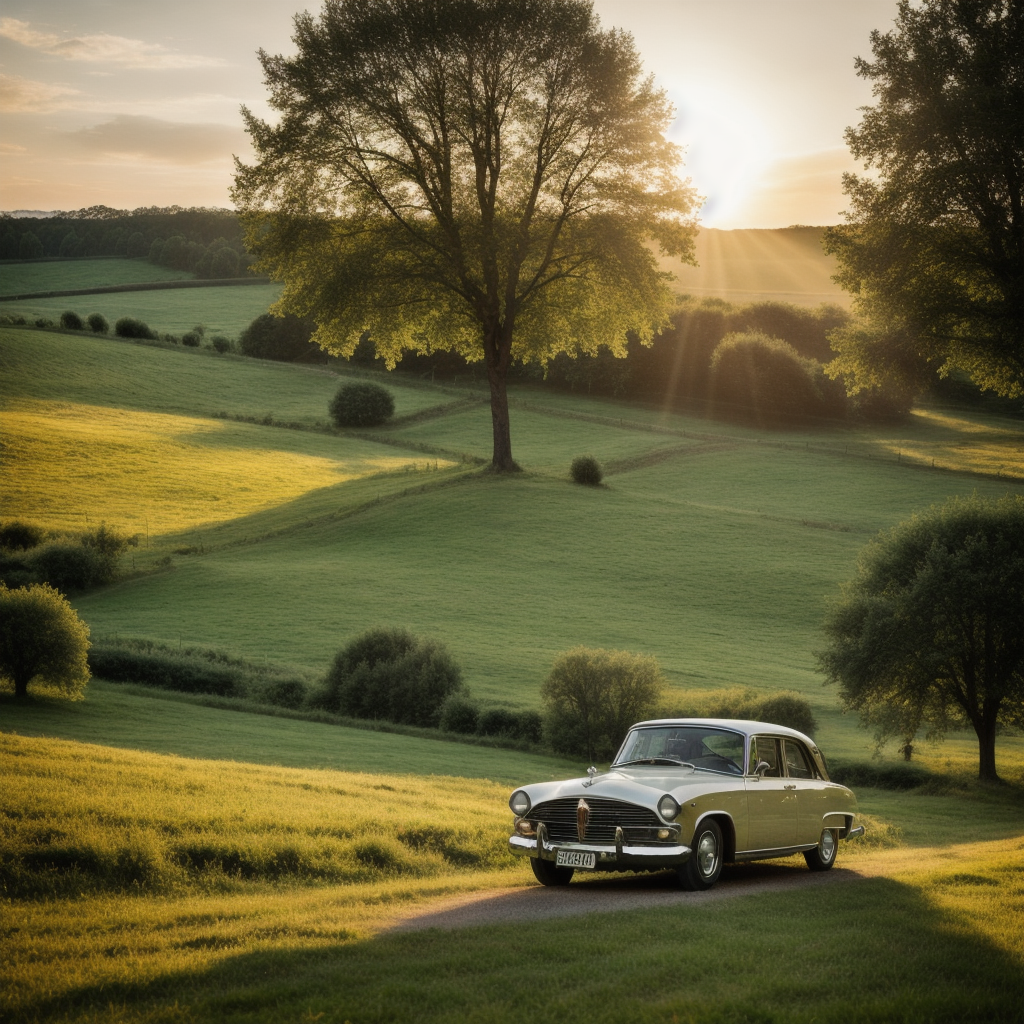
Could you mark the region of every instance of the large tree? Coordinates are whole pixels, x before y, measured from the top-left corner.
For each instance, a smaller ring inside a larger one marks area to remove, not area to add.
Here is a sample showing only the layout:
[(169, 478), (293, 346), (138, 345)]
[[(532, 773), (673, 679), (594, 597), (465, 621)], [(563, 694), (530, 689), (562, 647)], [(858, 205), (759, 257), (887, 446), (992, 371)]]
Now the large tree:
[(314, 340), (333, 354), (350, 355), (365, 330), (389, 366), (406, 350), (448, 349), (485, 363), (491, 398), (494, 470), (513, 470), (506, 377), (513, 359), (546, 361), (558, 351), (595, 353), (602, 345), (623, 356), (629, 331), (648, 343), (666, 321), (672, 297), (655, 259), (655, 248), (692, 261), (695, 194), (678, 173), (680, 150), (664, 136), (673, 114), (665, 95), (645, 77), (630, 35), (600, 29), (589, 0), (327, 0), (318, 19), (307, 13), (295, 17), (295, 56), (260, 55), (278, 122), (270, 124), (243, 110), (258, 160), (237, 166), (233, 199), (244, 216), (260, 268), (285, 282), (277, 311), (312, 317), (318, 325)]
[(966, 720), (975, 729), (979, 744), (980, 778), (996, 781), (995, 742), (999, 725), (1024, 725), (1024, 497), (1007, 498), (992, 502), (979, 499), (953, 499), (882, 534), (862, 552), (857, 576), (830, 610), (824, 626), (829, 645), (819, 656), (819, 664), (830, 682), (838, 682), (841, 701), (883, 732), (911, 738), (923, 722), (939, 733)]
[(865, 107), (860, 126), (847, 129), (846, 138), (853, 155), (875, 169), (874, 176), (844, 175), (844, 189), (850, 200), (849, 223), (826, 231), (825, 248), (839, 258), (838, 282), (856, 295), (860, 322), (832, 336), (838, 356), (828, 369), (845, 377), (851, 390), (892, 382), (908, 388), (954, 370), (966, 373), (980, 387), (1007, 396), (1024, 396), (1024, 44), (1024, 0), (900, 0), (894, 31), (870, 34), (874, 60), (857, 59), (857, 74), (873, 83), (876, 105)]

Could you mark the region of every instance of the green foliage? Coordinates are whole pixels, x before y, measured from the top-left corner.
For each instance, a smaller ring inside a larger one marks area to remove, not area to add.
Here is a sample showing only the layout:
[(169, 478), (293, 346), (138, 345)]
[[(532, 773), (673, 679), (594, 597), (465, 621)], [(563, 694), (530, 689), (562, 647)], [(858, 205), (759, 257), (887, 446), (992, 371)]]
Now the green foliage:
[(41, 242), (34, 232), (29, 231), (22, 235), (20, 241), (18, 254), (20, 259), (40, 259), (44, 254), (43, 246)]
[(460, 669), (443, 645), (436, 641), (417, 637), (402, 628), (376, 628), (361, 634), (338, 652), (326, 676), (323, 691), (314, 699), (317, 706), (357, 718), (382, 719), (393, 722), (436, 728), (440, 723), (441, 712), (447, 697), (464, 689)]
[(0, 525), (0, 549), (11, 551), (24, 551), (36, 547), (44, 541), (45, 533), (41, 528), (28, 523), (17, 521), (8, 521)]
[(443, 731), (464, 734), (472, 734), (476, 732), (480, 713), (479, 706), (465, 692), (457, 691), (447, 697), (441, 707), (439, 721), (439, 728)]
[(979, 774), (982, 779), (996, 779), (995, 738), (998, 724), (1024, 725), (1024, 503), (1024, 498), (1010, 497), (991, 502), (978, 498), (951, 500), (880, 534), (862, 553), (856, 577), (830, 609), (824, 627), (829, 646), (817, 657), (829, 682), (838, 683), (841, 701), (885, 736), (911, 737), (927, 722), (935, 735), (965, 720), (974, 728), (979, 740)]
[(80, 592), (112, 582), (116, 578), (119, 559), (128, 546), (136, 544), (138, 539), (119, 534), (102, 524), (97, 530), (76, 536), (62, 535), (38, 542), (22, 554), (0, 558), (0, 578), (10, 586), (31, 583), (47, 583), (64, 592)]
[(592, 486), (599, 486), (603, 478), (603, 472), (600, 465), (594, 457), (588, 455), (575, 457), (571, 464), (570, 473), (573, 480), (578, 484)]
[(256, 703), (265, 703), (287, 708), (303, 707), (313, 678), (290, 667), (251, 661), (211, 649), (195, 647), (174, 647), (152, 641), (134, 639), (103, 640), (93, 646), (89, 654), (89, 666), (96, 677), (119, 683), (131, 683), (188, 693), (240, 698)]
[(109, 324), (105, 317), (98, 313), (92, 313), (87, 318), (87, 323), (90, 330), (98, 334), (107, 334), (109, 331)]
[(826, 230), (825, 249), (839, 259), (839, 283), (857, 296), (856, 304), (871, 336), (842, 338), (842, 355), (833, 368), (856, 387), (873, 376), (894, 376), (897, 387), (905, 388), (908, 369), (918, 379), (962, 369), (980, 387), (1011, 397), (1024, 395), (1024, 296), (1019, 282), (1024, 250), (1019, 214), (1024, 203), (1024, 137), (1019, 128), (1024, 99), (1024, 24), (1018, 4), (997, 0), (929, 0), (912, 6), (904, 0), (899, 6), (894, 30), (870, 35), (874, 60), (857, 59), (857, 73), (872, 83), (877, 104), (865, 108), (861, 124), (845, 133), (853, 156), (878, 170), (876, 178), (845, 174), (843, 187), (851, 202), (850, 224)]
[(132, 317), (120, 317), (115, 324), (115, 333), (118, 337), (153, 340), (159, 336), (142, 320)]
[[(244, 112), (258, 162), (238, 169), (233, 195), (261, 269), (286, 282), (279, 310), (316, 318), (315, 342), (336, 355), (350, 356), (366, 330), (389, 368), (407, 351), (451, 350), (486, 363), (491, 390), (494, 470), (514, 471), (505, 385), (511, 361), (545, 363), (559, 351), (624, 354), (630, 330), (645, 344), (666, 321), (672, 299), (649, 246), (692, 260), (695, 192), (677, 176), (680, 150), (663, 135), (674, 117), (666, 96), (643, 77), (639, 55), (627, 33), (601, 31), (589, 5), (571, 0), (369, 0), (358, 5), (328, 4), (317, 19), (308, 13), (296, 17), (295, 56), (261, 56), (276, 118), (272, 125)], [(326, 59), (332, 74), (318, 73)]]
[(394, 415), (394, 400), (390, 392), (379, 384), (368, 382), (357, 382), (342, 385), (329, 404), (328, 409), (331, 418), (338, 427), (357, 427), (381, 425)]
[(182, 335), (181, 340), (182, 345), (189, 347), (199, 347), (201, 343), (202, 339), (201, 335), (194, 331), (189, 331)]
[(256, 358), (292, 361), (313, 355), (320, 351), (310, 340), (314, 328), (308, 320), (288, 314), (277, 317), (266, 312), (253, 320), (241, 333), (239, 340), (241, 352), (245, 355)]
[(232, 350), (233, 346), (230, 339), (222, 335), (216, 335), (211, 338), (210, 344), (212, 348), (219, 353), (223, 354)]
[(544, 730), (546, 739), (556, 752), (584, 756), (591, 760), (608, 760), (620, 746), (630, 725), (651, 716), (662, 701), (664, 682), (655, 657), (621, 651), (586, 648), (581, 646), (559, 655), (542, 687), (541, 693), (545, 708)]
[[(712, 382), (712, 409), (719, 417), (749, 422), (763, 428), (793, 425), (832, 414), (842, 416), (842, 405), (830, 407), (824, 392), (826, 383), (816, 362), (802, 357), (787, 343), (759, 332), (728, 334), (715, 349), (711, 360)], [(842, 402), (841, 391), (836, 397)]]
[(80, 316), (76, 312), (68, 310), (62, 313), (59, 322), (61, 328), (68, 330), (84, 330), (86, 325)]
[(0, 679), (13, 685), (17, 697), (26, 697), (29, 684), (41, 684), (71, 699), (80, 699), (90, 677), (86, 659), (89, 646), (89, 630), (62, 594), (47, 584), (9, 589), (0, 581)]
[(719, 718), (749, 720), (785, 726), (812, 736), (818, 726), (810, 704), (804, 697), (792, 691), (777, 691), (769, 694), (742, 687), (735, 687), (696, 694), (686, 694), (681, 702), (663, 708), (661, 714), (665, 717), (696, 718)]
[(867, 787), (897, 791), (907, 791), (921, 788), (934, 782), (933, 774), (920, 766), (899, 762), (864, 762), (830, 758), (828, 762), (828, 769), (831, 780), (850, 787)]
[(543, 722), (541, 715), (534, 711), (513, 711), (494, 707), (480, 714), (477, 723), (476, 732), (483, 736), (500, 736), (536, 744), (542, 740)]

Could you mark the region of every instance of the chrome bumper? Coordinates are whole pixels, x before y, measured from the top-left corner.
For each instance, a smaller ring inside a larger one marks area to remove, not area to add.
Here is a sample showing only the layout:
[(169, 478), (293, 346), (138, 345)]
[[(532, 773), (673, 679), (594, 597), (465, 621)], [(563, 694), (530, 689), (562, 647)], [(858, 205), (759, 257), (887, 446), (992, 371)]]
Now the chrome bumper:
[(512, 853), (551, 861), (555, 861), (558, 849), (577, 852), (591, 852), (595, 854), (595, 869), (618, 867), (632, 869), (646, 869), (664, 867), (673, 867), (686, 862), (691, 856), (691, 848), (683, 845), (633, 846), (623, 844), (621, 830), (616, 829), (616, 841), (614, 845), (560, 842), (556, 843), (549, 841), (542, 825), (536, 837), (527, 837), (516, 834), (509, 838), (509, 848)]
[(864, 826), (858, 826), (849, 830), (845, 835), (841, 835), (841, 838), (846, 839), (852, 839), (861, 837), (865, 834), (865, 830)]

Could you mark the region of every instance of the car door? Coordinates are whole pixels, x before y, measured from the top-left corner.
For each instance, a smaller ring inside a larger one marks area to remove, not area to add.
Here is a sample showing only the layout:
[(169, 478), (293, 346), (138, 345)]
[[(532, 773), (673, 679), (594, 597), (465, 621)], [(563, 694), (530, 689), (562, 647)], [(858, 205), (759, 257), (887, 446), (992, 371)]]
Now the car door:
[[(752, 740), (747, 774), (744, 779), (748, 808), (747, 851), (754, 851), (789, 848), (796, 845), (799, 832), (796, 784), (785, 775), (783, 740), (769, 736), (754, 736)], [(756, 775), (756, 766), (762, 760), (770, 767), (761, 775)]]
[(828, 801), (828, 784), (822, 779), (813, 759), (802, 743), (794, 739), (788, 738), (783, 741), (786, 774), (790, 782), (795, 785), (798, 811), (798, 829), (797, 844), (802, 845), (817, 843), (820, 837)]

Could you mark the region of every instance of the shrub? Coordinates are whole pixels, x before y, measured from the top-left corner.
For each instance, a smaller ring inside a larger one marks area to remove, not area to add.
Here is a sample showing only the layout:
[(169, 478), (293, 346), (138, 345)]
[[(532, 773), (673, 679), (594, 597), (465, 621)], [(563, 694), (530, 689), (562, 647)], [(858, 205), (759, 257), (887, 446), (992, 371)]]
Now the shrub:
[(126, 338), (156, 340), (158, 336), (144, 321), (131, 317), (122, 317), (116, 321), (114, 330), (117, 336)]
[(592, 761), (609, 759), (619, 747), (628, 727), (637, 721), (650, 717), (660, 703), (665, 684), (655, 657), (620, 651), (578, 647), (559, 655), (541, 691), (546, 710), (544, 730), (550, 744), (556, 752), (585, 757)]
[(322, 353), (319, 347), (310, 342), (313, 330), (312, 322), (289, 314), (283, 317), (277, 317), (267, 313), (256, 318), (242, 332), (239, 339), (241, 352), (250, 357), (290, 361)]
[(46, 583), (10, 590), (0, 582), (0, 679), (13, 683), (16, 696), (25, 697), (30, 683), (41, 682), (74, 699), (80, 697), (88, 681), (87, 653), (89, 646), (89, 631), (62, 594)]
[(402, 629), (377, 628), (360, 635), (338, 652), (326, 676), (323, 690), (314, 702), (319, 706), (358, 718), (382, 719), (394, 722), (435, 728), (439, 726), (442, 706), (451, 694), (464, 691), (460, 669), (443, 645), (435, 641), (417, 637)]
[(56, 326), (55, 322), (51, 318), (45, 317), (40, 317), (35, 319), (34, 324), (37, 328), (52, 328)]
[(48, 583), (64, 592), (83, 591), (112, 582), (116, 578), (118, 561), (126, 548), (137, 543), (137, 539), (121, 535), (102, 524), (97, 530), (77, 537), (58, 537), (34, 547), (22, 560), (38, 582)]
[(597, 460), (592, 456), (578, 456), (572, 461), (570, 470), (572, 478), (577, 484), (592, 486), (598, 486), (603, 478), (603, 472)]
[(439, 728), (444, 731), (463, 734), (472, 734), (476, 732), (479, 716), (479, 709), (475, 702), (463, 692), (457, 691), (448, 696), (441, 707), (439, 721)]
[(263, 690), (262, 697), (265, 702), (278, 706), (293, 709), (301, 708), (306, 700), (306, 686), (300, 679), (280, 679), (272, 682)]
[(30, 524), (18, 521), (12, 521), (0, 525), (0, 547), (9, 551), (24, 551), (38, 546), (44, 539), (44, 531), (40, 528)]
[(98, 313), (93, 313), (88, 316), (87, 321), (88, 327), (95, 333), (107, 334), (109, 330), (109, 326), (108, 322), (104, 316)]
[(182, 335), (181, 340), (181, 344), (188, 347), (199, 347), (202, 339), (200, 334), (193, 330)]
[(226, 337), (218, 335), (211, 338), (211, 346), (219, 353), (223, 354), (232, 350), (232, 341)]
[(61, 328), (68, 330), (84, 330), (86, 325), (82, 318), (76, 312), (68, 310), (63, 312), (60, 317), (59, 321)]
[(540, 742), (542, 734), (542, 719), (539, 713), (532, 711), (523, 711), (517, 712), (504, 709), (491, 709), (479, 715), (477, 731), (482, 736), (501, 736), (533, 743)]
[(337, 427), (356, 427), (375, 426), (385, 423), (394, 414), (394, 401), (390, 392), (379, 384), (368, 382), (357, 382), (342, 386), (329, 404), (329, 412)]
[(815, 361), (803, 358), (787, 343), (759, 332), (730, 333), (716, 347), (711, 362), (713, 411), (721, 417), (740, 420), (761, 427), (783, 426), (826, 415), (829, 411), (820, 384), (824, 379), (820, 366)]
[(838, 760), (829, 762), (828, 767), (831, 780), (850, 787), (872, 787), (890, 790), (904, 791), (918, 788), (934, 780), (934, 776), (924, 768), (902, 762), (850, 762)]

